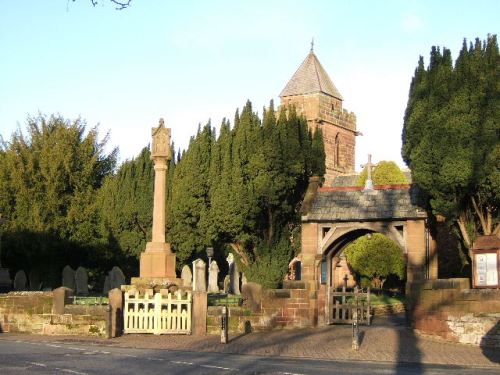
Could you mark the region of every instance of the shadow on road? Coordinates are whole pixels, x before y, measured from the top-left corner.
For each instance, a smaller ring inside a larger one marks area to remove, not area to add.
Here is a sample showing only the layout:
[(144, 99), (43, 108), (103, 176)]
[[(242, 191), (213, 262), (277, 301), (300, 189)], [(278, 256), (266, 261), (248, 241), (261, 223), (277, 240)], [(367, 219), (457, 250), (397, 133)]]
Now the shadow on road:
[[(483, 339), (483, 342), (481, 342), (481, 348), (483, 355), (496, 364), (500, 364), (500, 347), (493, 347), (494, 343), (489, 341), (489, 337), (500, 337), (500, 321), (495, 324), (495, 326), (489, 330)], [(497, 339), (497, 345), (500, 340)]]

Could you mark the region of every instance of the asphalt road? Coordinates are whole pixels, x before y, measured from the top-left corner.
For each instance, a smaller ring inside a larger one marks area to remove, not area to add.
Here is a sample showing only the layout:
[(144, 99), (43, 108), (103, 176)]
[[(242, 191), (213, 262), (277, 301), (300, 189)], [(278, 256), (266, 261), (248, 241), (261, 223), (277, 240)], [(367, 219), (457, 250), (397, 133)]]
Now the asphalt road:
[(137, 375), (162, 374), (194, 375), (205, 374), (225, 375), (240, 374), (312, 375), (338, 374), (498, 374), (498, 369), (488, 368), (414, 364), (360, 361), (333, 361), (276, 357), (263, 357), (243, 355), (181, 351), (122, 348), (99, 345), (80, 344), (43, 341), (38, 343), (25, 340), (0, 339), (0, 375), (18, 375), (24, 373), (46, 375), (98, 375), (130, 374)]

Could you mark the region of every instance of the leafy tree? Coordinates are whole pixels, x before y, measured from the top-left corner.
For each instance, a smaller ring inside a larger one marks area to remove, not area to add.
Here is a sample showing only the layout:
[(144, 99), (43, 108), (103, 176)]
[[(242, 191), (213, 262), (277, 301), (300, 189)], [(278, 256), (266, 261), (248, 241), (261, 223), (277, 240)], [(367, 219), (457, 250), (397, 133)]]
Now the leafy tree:
[[(385, 185), (404, 184), (408, 183), (407, 178), (395, 162), (391, 161), (380, 161), (374, 168), (372, 174), (372, 180), (375, 185)], [(367, 170), (366, 165), (358, 177), (357, 184), (359, 186), (364, 186), (368, 175)]]
[(498, 208), (500, 199), (500, 108), (500, 59), (496, 36), (489, 36), (483, 43), (478, 39), (468, 45), (465, 40), (454, 67), (449, 49), (432, 47), (429, 65), (426, 69), (421, 56), (410, 87), (409, 97), (404, 119), (402, 156), (412, 171), (412, 179), (429, 195), (431, 211), (445, 217), (450, 225), (457, 227), (465, 246), (470, 249), (477, 235), (498, 234), (500, 230), (500, 221)]
[(2, 148), (0, 170), (0, 204), (2, 215), (6, 219), (4, 237), (4, 251), (7, 263), (16, 267), (22, 264), (34, 268), (43, 267), (47, 270), (58, 267), (61, 262), (76, 263), (80, 260), (97, 263), (108, 255), (102, 250), (103, 244), (99, 235), (99, 208), (96, 202), (96, 193), (107, 176), (112, 173), (116, 163), (117, 149), (106, 155), (104, 151), (108, 138), (99, 141), (97, 127), (86, 131), (86, 123), (80, 119), (70, 121), (59, 116), (40, 116), (27, 119), (27, 133), (18, 130)]
[(345, 248), (344, 252), (347, 258), (348, 263), (357, 275), (361, 282), (364, 284), (363, 279), (368, 280), (375, 287), (382, 288), (385, 281), (389, 275), (393, 275), (397, 276), (402, 280), (405, 276), (405, 260), (401, 250), (397, 244), (382, 234), (378, 233), (363, 236), (354, 241)]

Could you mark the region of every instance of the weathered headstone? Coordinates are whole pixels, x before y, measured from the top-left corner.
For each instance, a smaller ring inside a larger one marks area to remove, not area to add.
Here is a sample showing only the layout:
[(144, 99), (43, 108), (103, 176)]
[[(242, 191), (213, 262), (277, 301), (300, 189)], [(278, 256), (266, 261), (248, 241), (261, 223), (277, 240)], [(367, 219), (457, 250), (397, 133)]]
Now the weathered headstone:
[(34, 269), (32, 269), (29, 274), (29, 289), (32, 291), (37, 291), (41, 289), (41, 285), (40, 276), (38, 271)]
[(107, 295), (111, 289), (110, 274), (106, 275), (103, 286), (103, 295)]
[(87, 295), (89, 294), (88, 285), (88, 276), (87, 272), (85, 268), (81, 266), (77, 268), (75, 276), (76, 291), (76, 295)]
[(75, 292), (75, 271), (68, 265), (67, 265), (63, 268), (62, 275), (62, 286), (71, 289)]
[(193, 276), (190, 268), (188, 265), (184, 265), (181, 272), (181, 278), (183, 282), (183, 286), (188, 287), (192, 287), (192, 276)]
[(248, 281), (244, 273), (241, 273), (241, 285), (243, 289), (243, 285), (247, 284), (248, 282)]
[(223, 282), (223, 289), (224, 293), (228, 293), (229, 291), (230, 280), (230, 276), (228, 275), (226, 275)]
[(117, 288), (120, 289), (122, 284), (123, 286), (125, 283), (125, 276), (122, 271), (119, 267), (115, 266), (110, 272), (110, 288), (113, 289)]
[(209, 268), (209, 279), (208, 292), (211, 293), (217, 293), (219, 292), (219, 288), (217, 282), (218, 282), (218, 278), (219, 268), (216, 262), (217, 261), (212, 261)]
[(229, 267), (229, 271), (230, 281), (228, 293), (237, 295), (241, 294), (239, 286), (240, 282), (240, 275), (237, 266), (236, 262), (234, 261), (234, 257), (232, 253), (230, 253), (226, 259), (228, 263)]
[(193, 262), (193, 290), (195, 291), (199, 291), (206, 292), (207, 288), (206, 287), (206, 271), (205, 266), (206, 266), (204, 261), (200, 259), (198, 259)]
[(15, 275), (14, 282), (14, 290), (18, 291), (22, 291), (26, 290), (27, 279), (26, 274), (23, 270), (19, 270)]

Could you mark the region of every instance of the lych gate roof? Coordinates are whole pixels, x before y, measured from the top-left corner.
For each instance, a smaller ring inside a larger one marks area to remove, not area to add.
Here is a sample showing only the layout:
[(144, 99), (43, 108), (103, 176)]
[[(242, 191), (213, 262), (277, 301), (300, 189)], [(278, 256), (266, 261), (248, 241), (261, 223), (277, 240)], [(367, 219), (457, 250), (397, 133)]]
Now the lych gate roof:
[(303, 217), (303, 221), (347, 221), (401, 219), (420, 218), (425, 218), (426, 214), (421, 201), (421, 195), (416, 187), (409, 188), (395, 189), (385, 189), (375, 190), (368, 193), (361, 190), (341, 189), (330, 188), (318, 190), (307, 215)]
[(342, 100), (344, 99), (333, 83), (325, 70), (312, 50), (311, 51), (282, 91), (279, 97), (317, 93), (324, 93)]

